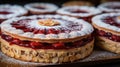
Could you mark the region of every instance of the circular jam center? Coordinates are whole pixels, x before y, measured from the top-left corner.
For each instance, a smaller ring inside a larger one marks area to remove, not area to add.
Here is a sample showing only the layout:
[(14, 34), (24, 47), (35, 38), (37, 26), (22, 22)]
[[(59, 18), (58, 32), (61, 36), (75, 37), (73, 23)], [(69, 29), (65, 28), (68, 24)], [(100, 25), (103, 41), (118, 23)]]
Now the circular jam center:
[(75, 9), (70, 9), (66, 11), (70, 11), (72, 13), (88, 13), (88, 12), (84, 10), (77, 9), (73, 10)]
[(54, 20), (50, 19), (42, 19), (44, 20), (39, 20), (39, 22), (38, 23), (43, 26), (55, 26), (60, 25), (60, 23)]
[(120, 16), (108, 16), (102, 19), (103, 21), (104, 22), (111, 25), (116, 26), (120, 28)]
[(4, 11), (0, 11), (0, 14), (5, 14), (3, 15), (10, 14), (13, 12)]
[(33, 6), (33, 8), (40, 9), (47, 9), (43, 6)]

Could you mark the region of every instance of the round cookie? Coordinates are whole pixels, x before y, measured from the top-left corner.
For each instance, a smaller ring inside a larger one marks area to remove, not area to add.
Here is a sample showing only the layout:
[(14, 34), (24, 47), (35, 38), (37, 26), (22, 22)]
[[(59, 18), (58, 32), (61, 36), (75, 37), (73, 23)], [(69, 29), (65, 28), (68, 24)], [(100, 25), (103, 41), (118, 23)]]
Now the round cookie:
[(120, 55), (120, 48), (119, 50), (120, 46), (119, 47), (120, 43), (120, 13), (105, 13), (107, 14), (103, 14), (93, 17), (92, 22), (92, 23), (96, 30), (95, 29), (96, 33), (96, 44), (102, 48), (109, 51), (116, 53), (119, 53)]
[[(83, 19), (87, 21), (87, 22), (91, 22), (91, 18), (96, 15), (102, 12), (98, 9), (94, 7), (84, 6), (67, 6), (69, 7), (64, 7), (58, 10), (57, 11), (58, 14), (70, 16)], [(88, 9), (89, 9), (89, 10), (88, 11)]]
[(30, 4), (26, 4), (24, 7), (29, 10), (31, 14), (55, 14), (55, 13), (58, 8), (55, 4), (49, 3), (28, 3)]
[(6, 21), (1, 24), (1, 30), (2, 30), (1, 34), (2, 34), (0, 39), (2, 44), (1, 43), (1, 48), (2, 52), (11, 57), (22, 60), (35, 62), (50, 63), (55, 63), (72, 62), (81, 59), (82, 59), (91, 54), (93, 47), (94, 39), (92, 35), (93, 29), (93, 28), (90, 24), (85, 21), (71, 17), (58, 15), (40, 15), (38, 16), (32, 16), (16, 18), (11, 19)]

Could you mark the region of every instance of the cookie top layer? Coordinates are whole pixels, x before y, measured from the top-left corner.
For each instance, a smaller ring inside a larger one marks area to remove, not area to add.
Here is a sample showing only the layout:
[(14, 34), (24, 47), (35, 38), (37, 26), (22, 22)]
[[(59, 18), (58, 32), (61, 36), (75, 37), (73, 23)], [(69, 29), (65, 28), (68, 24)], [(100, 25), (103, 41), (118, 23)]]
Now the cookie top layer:
[(13, 17), (20, 16), (27, 14), (28, 11), (24, 8), (18, 5), (14, 5), (4, 4), (5, 5), (0, 5), (0, 19), (8, 19)]
[(104, 14), (98, 15), (92, 18), (92, 22), (98, 26), (111, 30), (118, 32), (120, 32), (120, 13), (106, 13)]
[(98, 6), (99, 9), (103, 11), (110, 12), (120, 12), (120, 2), (108, 2), (104, 3)]
[(100, 10), (95, 8), (96, 7), (83, 6), (67, 6), (69, 7), (64, 7), (58, 10), (57, 13), (60, 14), (72, 16), (84, 17), (88, 17), (94, 15), (101, 13), (101, 11)]
[(6, 21), (4, 21), (1, 25), (1, 30), (3, 30), (7, 32), (21, 36), (23, 36), (29, 38), (45, 39), (65, 39), (74, 38), (87, 35), (91, 34), (93, 32), (93, 28), (90, 24), (85, 21), (81, 19), (77, 19), (72, 17), (57, 15), (34, 15), (36, 16), (31, 16), (25, 17), (27, 16), (16, 18), (10, 19)]
[(30, 4), (26, 4), (25, 7), (26, 8), (29, 10), (37, 12), (43, 12), (41, 13), (49, 12), (53, 12), (57, 10), (58, 8), (55, 4), (47, 3), (28, 3)]

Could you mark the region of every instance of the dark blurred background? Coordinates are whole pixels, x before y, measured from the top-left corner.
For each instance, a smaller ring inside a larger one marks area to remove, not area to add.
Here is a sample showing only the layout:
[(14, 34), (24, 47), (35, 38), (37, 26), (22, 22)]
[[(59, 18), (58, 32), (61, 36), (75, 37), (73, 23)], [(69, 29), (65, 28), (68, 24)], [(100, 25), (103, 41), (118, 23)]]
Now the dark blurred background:
[(92, 3), (96, 6), (101, 3), (103, 2), (110, 1), (120, 1), (120, 0), (0, 0), (0, 4), (16, 4), (23, 5), (27, 3), (38, 2), (47, 2), (57, 4), (58, 6), (62, 6), (60, 5), (62, 4), (69, 1), (88, 1)]
[[(18, 4), (23, 5), (27, 3), (36, 2), (47, 2), (54, 3), (60, 6), (62, 4), (68, 1), (72, 1), (70, 0), (0, 0), (0, 4), (8, 4), (6, 3), (14, 4)], [(96, 5), (98, 5), (101, 1), (102, 0), (79, 0), (81, 1), (89, 1)], [(71, 0), (73, 1), (75, 0)], [(80, 1), (78, 0), (76, 0), (78, 1)]]

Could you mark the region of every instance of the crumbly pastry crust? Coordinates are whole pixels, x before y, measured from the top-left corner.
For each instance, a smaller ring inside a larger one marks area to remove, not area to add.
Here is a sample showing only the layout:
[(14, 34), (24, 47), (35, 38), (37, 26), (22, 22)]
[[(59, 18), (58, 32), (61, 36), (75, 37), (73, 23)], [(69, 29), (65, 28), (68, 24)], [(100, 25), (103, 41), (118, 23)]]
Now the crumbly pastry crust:
[(70, 6), (93, 6), (93, 4), (87, 1), (71, 1), (67, 2), (62, 5), (63, 7)]
[(72, 62), (77, 60), (82, 59), (86, 57), (91, 54), (91, 53), (93, 50), (93, 46), (94, 40), (84, 46), (76, 48), (74, 48), (67, 50), (54, 50), (50, 49), (46, 50), (42, 49), (36, 49), (36, 50), (29, 48), (22, 47), (15, 45), (9, 45), (9, 43), (2, 39), (1, 38), (2, 44), (1, 42), (2, 46), (1, 44), (1, 49), (3, 53), (9, 56), (17, 59), (31, 62), (35, 62), (48, 63), (59, 63), (68, 62)]
[(96, 39), (96, 43), (95, 44), (99, 46), (99, 47), (103, 49), (111, 52), (120, 54), (120, 43), (118, 42), (113, 41), (100, 36), (99, 35)]
[[(87, 17), (95, 15), (100, 13), (102, 12), (98, 9), (94, 7), (86, 6), (69, 6), (67, 7), (63, 7), (55, 12), (59, 13), (58, 14), (70, 16), (79, 18), (80, 17)], [(73, 13), (69, 11), (67, 11), (68, 9), (75, 10), (79, 10), (77, 9), (82, 10), (84, 10), (88, 12), (86, 13)], [(88, 11), (88, 9), (89, 9), (89, 10)]]
[[(30, 4), (26, 4), (24, 7), (29, 10), (32, 14), (48, 14), (55, 13), (55, 12), (58, 8), (55, 4), (47, 3), (29, 3)], [(45, 8), (46, 9), (38, 9), (33, 7), (35, 6), (39, 6), (37, 7), (41, 6)]]
[(118, 1), (114, 1), (116, 2), (106, 2), (102, 4), (99, 5), (98, 8), (103, 11), (108, 12), (120, 12), (120, 9), (112, 9), (105, 7), (110, 5), (113, 6), (112, 4), (117, 5), (119, 5), (120, 7), (120, 2)]

